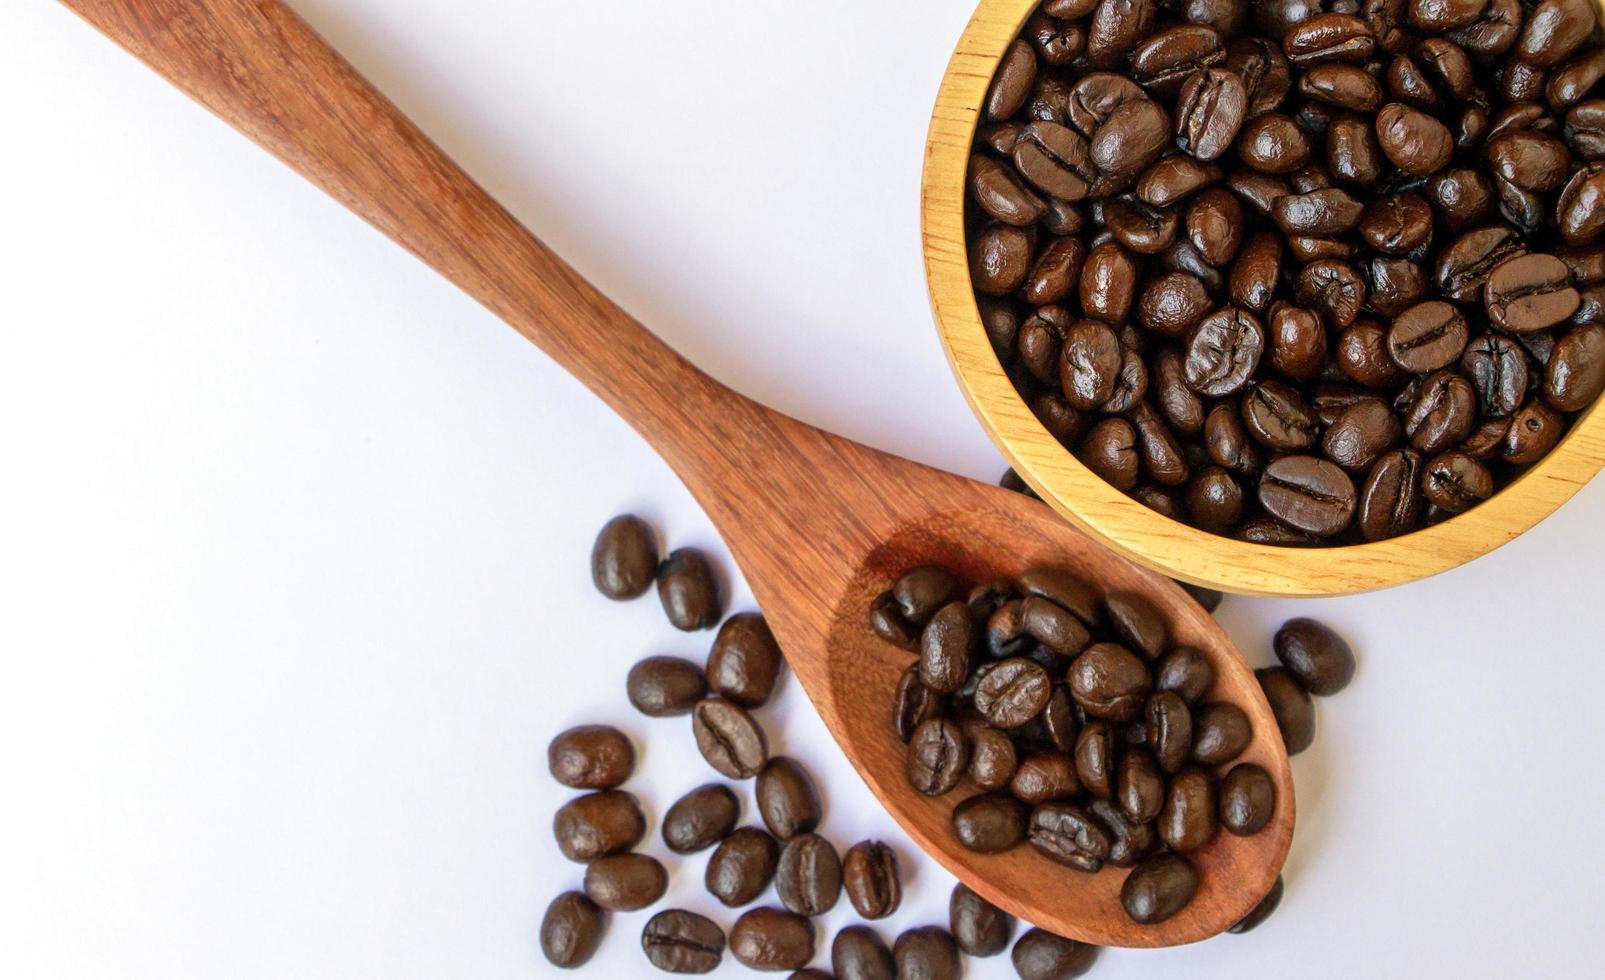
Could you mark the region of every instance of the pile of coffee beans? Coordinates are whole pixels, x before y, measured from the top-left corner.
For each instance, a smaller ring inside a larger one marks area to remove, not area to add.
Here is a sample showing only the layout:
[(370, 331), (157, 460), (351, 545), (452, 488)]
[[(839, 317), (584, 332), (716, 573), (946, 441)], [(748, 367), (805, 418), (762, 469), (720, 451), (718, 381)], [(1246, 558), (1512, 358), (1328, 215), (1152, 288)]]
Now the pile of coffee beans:
[[(1033, 567), (1013, 581), (967, 586), (945, 568), (927, 564), (905, 573), (871, 604), (870, 622), (877, 635), (917, 655), (897, 686), (893, 716), (897, 734), (907, 745), (906, 777), (919, 792), (936, 797), (964, 788), (951, 816), (955, 838), (969, 850), (997, 854), (1028, 844), (1054, 861), (1093, 874), (1107, 866), (1131, 869), (1122, 888), (1123, 907), (1137, 923), (1166, 921), (1192, 901), (1199, 873), (1186, 856), (1211, 842), (1220, 828), (1244, 837), (1262, 831), (1275, 812), (1275, 788), (1269, 773), (1254, 762), (1233, 763), (1253, 739), (1249, 718), (1238, 705), (1212, 698), (1216, 671), (1201, 651), (1173, 643), (1166, 619), (1141, 595), (1100, 593), (1063, 568)], [(1302, 658), (1316, 674), (1337, 674), (1324, 655)]]
[[(712, 770), (729, 780), (752, 780), (759, 824), (742, 826), (742, 802), (732, 784), (713, 782), (694, 787), (664, 810), (660, 831), (666, 849), (678, 858), (708, 852), (703, 879), (708, 894), (726, 909), (741, 910), (728, 929), (700, 912), (677, 908), (658, 911), (646, 921), (639, 940), (646, 962), (667, 973), (700, 974), (718, 968), (726, 953), (751, 970), (785, 971), (802, 980), (831, 976), (809, 967), (820, 947), (815, 919), (837, 907), (843, 896), (865, 922), (893, 916), (903, 901), (898, 855), (883, 841), (861, 840), (842, 852), (818, 831), (825, 819), (820, 794), (805, 766), (788, 757), (771, 755), (757, 712), (769, 703), (784, 657), (761, 615), (740, 612), (721, 624), (704, 665), (666, 655), (644, 658), (627, 673), (626, 692), (630, 703), (648, 718), (689, 717), (695, 744)], [(651, 829), (638, 799), (622, 788), (636, 768), (635, 746), (624, 732), (610, 725), (582, 725), (560, 732), (548, 746), (548, 771), (562, 785), (585, 792), (559, 808), (552, 824), (559, 850), (570, 860), (584, 865), (581, 888), (554, 898), (539, 929), (542, 949), (550, 963), (567, 969), (584, 965), (600, 947), (611, 913), (647, 910), (664, 899), (672, 868), (636, 850)], [(902, 976), (954, 980), (962, 974), (961, 954), (991, 957), (1007, 948), (1014, 926), (1010, 917), (960, 884), (952, 896), (949, 927), (923, 926), (906, 930), (890, 945), (870, 925), (856, 924), (840, 929), (830, 946), (831, 967), (842, 980), (893, 980)], [(609, 598), (638, 597), (656, 579), (675, 626), (718, 615), (711, 568), (703, 555), (670, 569), (674, 557), (658, 566), (656, 537), (645, 523), (629, 514), (609, 522), (597, 540), (592, 561), (594, 583)], [(1098, 948), (1032, 929), (1014, 946), (1019, 976), (1032, 980), (1080, 976), (1095, 960)], [(772, 886), (779, 905), (755, 905)], [(687, 574), (691, 577), (664, 589), (664, 577)]]
[(982, 320), (1001, 363), (1044, 427), (1099, 476), (1154, 510), (1214, 533), (1272, 545), (1347, 544), (1393, 538), (1470, 509), (1550, 452), (1605, 385), (1605, 98), (1593, 97), (1605, 68), (1591, 0), (1045, 0), (1007, 51), (986, 96), (968, 176), (967, 237)]

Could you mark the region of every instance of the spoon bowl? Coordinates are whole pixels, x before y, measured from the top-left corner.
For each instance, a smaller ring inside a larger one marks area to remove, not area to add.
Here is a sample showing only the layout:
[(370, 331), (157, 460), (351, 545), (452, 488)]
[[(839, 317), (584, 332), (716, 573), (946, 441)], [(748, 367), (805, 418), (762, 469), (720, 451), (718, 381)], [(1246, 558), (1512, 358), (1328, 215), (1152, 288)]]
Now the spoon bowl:
[[(1288, 761), (1266, 702), (1251, 673), (1216, 624), (1174, 584), (1096, 545), (1036, 501), (862, 446), (774, 412), (714, 381), (675, 353), (537, 240), (351, 68), (297, 16), (277, 0), (65, 0), (67, 6), (208, 108), (410, 251), (525, 335), (628, 420), (680, 475), (727, 540), (794, 671), (842, 749), (891, 813), (923, 847), (976, 891), (1021, 918), (1066, 936), (1102, 945), (1170, 945), (1199, 940), (1235, 924), (1269, 890), (1287, 853), (1295, 817)], [(1222, 834), (1194, 857), (1203, 877), (1200, 892), (1188, 908), (1164, 923), (1139, 927), (1118, 906), (1119, 871), (1086, 876), (1022, 850), (999, 858), (965, 853), (946, 828), (955, 795), (936, 801), (920, 796), (901, 778), (903, 749), (889, 721), (895, 683), (910, 655), (876, 639), (867, 625), (869, 601), (907, 567), (935, 560), (976, 578), (1011, 577), (1033, 563), (1068, 565), (1097, 588), (1143, 592), (1166, 614), (1174, 637), (1207, 653), (1218, 672), (1214, 696), (1234, 701), (1248, 713), (1256, 735), (1244, 758), (1264, 765), (1277, 785), (1277, 809), (1269, 826), (1250, 839)]]

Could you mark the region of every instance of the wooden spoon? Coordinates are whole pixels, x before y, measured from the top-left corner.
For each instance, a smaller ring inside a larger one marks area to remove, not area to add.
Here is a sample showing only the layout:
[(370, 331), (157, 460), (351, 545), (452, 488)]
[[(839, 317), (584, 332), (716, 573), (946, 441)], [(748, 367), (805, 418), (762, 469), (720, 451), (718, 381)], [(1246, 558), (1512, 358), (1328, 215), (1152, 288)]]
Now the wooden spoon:
[[(1102, 945), (1159, 946), (1198, 941), (1232, 926), (1268, 892), (1285, 859), (1294, 825), (1293, 787), (1286, 754), (1265, 699), (1240, 656), (1216, 623), (1172, 583), (1099, 547), (1034, 500), (865, 447), (767, 409), (712, 380), (670, 349), (552, 253), (472, 181), (292, 12), (276, 0), (64, 0), (91, 24), (492, 310), (581, 380), (638, 430), (676, 470), (726, 538), (799, 679), (842, 749), (889, 811), (921, 846), (978, 893), (1015, 915), (1059, 934)], [(1173, 640), (1205, 651), (1217, 669), (1214, 698), (1232, 700), (1248, 712), (1256, 737), (1243, 757), (1269, 770), (1279, 793), (1274, 819), (1260, 834), (1244, 839), (1224, 833), (1192, 857), (1203, 877), (1198, 896), (1168, 922), (1143, 927), (1125, 915), (1118, 898), (1124, 871), (1086, 875), (1052, 863), (1026, 846), (1000, 857), (962, 850), (949, 829), (949, 813), (964, 791), (934, 800), (913, 792), (903, 776), (905, 750), (892, 729), (893, 686), (912, 655), (877, 639), (866, 626), (869, 603), (902, 571), (923, 562), (940, 562), (977, 581), (1012, 577), (1034, 563), (1065, 565), (1102, 590), (1144, 592), (1171, 619)]]

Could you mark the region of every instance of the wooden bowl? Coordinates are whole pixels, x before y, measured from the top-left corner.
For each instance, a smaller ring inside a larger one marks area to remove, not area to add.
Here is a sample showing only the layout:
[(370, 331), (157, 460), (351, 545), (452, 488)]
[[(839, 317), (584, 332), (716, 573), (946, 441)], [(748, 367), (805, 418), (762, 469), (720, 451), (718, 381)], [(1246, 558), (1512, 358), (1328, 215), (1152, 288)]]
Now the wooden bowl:
[(1395, 539), (1359, 545), (1324, 548), (1291, 548), (1252, 544), (1208, 533), (1168, 518), (1131, 499), (1085, 467), (1042, 426), (1005, 375), (982, 326), (971, 281), (964, 233), (965, 177), (980, 108), (1002, 55), (1039, 0), (980, 0), (943, 77), (929, 133), (922, 189), (923, 246), (929, 287), (938, 328), (951, 365), (974, 412), (1013, 468), (1050, 506), (1093, 537), (1131, 559), (1177, 579), (1233, 593), (1284, 596), (1318, 596), (1354, 593), (1401, 584), (1446, 571), (1503, 545), (1542, 520), (1572, 496), (1605, 464), (1605, 416), (1596, 405), (1583, 415), (1556, 449), (1491, 499), (1456, 518)]

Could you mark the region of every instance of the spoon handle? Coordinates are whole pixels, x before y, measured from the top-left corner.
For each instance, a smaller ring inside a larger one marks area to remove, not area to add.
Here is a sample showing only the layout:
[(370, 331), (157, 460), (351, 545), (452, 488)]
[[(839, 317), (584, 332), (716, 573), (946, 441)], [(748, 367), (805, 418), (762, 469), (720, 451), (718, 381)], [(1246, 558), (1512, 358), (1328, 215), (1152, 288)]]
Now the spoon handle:
[(63, 0), (64, 4), (155, 71), (419, 258), (523, 334), (629, 421), (691, 485), (717, 480), (740, 461), (731, 458), (746, 435), (790, 422), (710, 379), (637, 322), (537, 239), (465, 173), (280, 0)]

